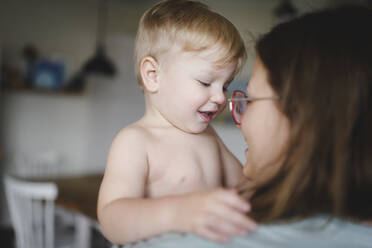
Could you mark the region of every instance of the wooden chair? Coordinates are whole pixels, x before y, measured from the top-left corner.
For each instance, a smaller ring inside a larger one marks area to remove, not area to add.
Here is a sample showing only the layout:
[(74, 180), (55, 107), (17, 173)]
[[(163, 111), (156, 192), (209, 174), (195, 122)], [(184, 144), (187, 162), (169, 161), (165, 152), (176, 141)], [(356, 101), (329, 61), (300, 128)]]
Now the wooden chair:
[[(52, 149), (29, 153), (21, 152), (17, 152), (10, 157), (10, 163), (8, 164), (7, 173), (16, 176), (17, 178), (34, 179), (48, 179), (57, 178), (61, 176), (62, 158), (61, 154), (57, 151)], [(75, 218), (74, 214), (62, 208), (56, 207), (55, 211), (57, 216), (57, 223), (62, 225), (75, 226)]]
[(58, 194), (57, 186), (53, 183), (45, 182), (35, 182), (27, 181), (13, 177), (9, 175), (5, 175), (4, 178), (5, 191), (12, 224), (14, 228), (17, 248), (50, 248), (55, 247), (55, 225), (54, 221), (55, 213), (55, 206), (54, 202)]

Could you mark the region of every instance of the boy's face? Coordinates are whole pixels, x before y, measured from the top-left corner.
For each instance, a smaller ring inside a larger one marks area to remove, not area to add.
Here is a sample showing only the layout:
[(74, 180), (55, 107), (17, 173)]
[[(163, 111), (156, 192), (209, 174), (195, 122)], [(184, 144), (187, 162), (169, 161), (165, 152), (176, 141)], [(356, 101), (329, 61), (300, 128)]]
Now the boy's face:
[(160, 66), (158, 77), (159, 80), (158, 103), (157, 109), (165, 120), (174, 126), (186, 132), (193, 133), (199, 133), (205, 130), (209, 124), (226, 106), (226, 89), (233, 78), (236, 67), (236, 63), (228, 64), (222, 67), (217, 66), (214, 59), (211, 59), (210, 51), (202, 52), (171, 52)]

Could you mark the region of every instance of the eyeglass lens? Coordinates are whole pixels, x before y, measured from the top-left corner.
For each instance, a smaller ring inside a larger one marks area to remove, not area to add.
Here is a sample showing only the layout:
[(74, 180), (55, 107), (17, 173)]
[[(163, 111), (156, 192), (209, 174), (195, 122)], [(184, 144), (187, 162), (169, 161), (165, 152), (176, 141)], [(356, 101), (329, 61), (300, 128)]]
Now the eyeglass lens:
[[(240, 124), (240, 120), (242, 115), (244, 112), (246, 108), (246, 101), (234, 101), (233, 104), (233, 116), (237, 124)], [(244, 93), (240, 91), (235, 91), (233, 97), (235, 99), (244, 98), (246, 97)]]

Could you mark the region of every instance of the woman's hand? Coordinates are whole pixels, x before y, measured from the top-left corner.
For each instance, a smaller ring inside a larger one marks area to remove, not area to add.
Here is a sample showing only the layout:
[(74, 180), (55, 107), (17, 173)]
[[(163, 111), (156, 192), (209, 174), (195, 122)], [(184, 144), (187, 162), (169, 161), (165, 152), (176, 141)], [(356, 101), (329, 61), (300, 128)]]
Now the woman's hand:
[(181, 221), (181, 227), (182, 231), (196, 234), (202, 237), (213, 241), (224, 242), (233, 236), (244, 235), (249, 232), (255, 230), (256, 226), (255, 222), (246, 215), (250, 210), (250, 206), (247, 201), (240, 197), (235, 189), (217, 189), (215, 190), (199, 192), (189, 194), (182, 198), (179, 207), (179, 216), (175, 217)]

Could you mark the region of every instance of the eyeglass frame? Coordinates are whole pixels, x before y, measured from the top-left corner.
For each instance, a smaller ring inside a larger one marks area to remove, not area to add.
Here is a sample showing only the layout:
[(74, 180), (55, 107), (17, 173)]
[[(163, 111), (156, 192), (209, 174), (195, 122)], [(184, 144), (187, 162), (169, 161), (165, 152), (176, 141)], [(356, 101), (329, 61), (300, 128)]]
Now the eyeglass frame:
[[(233, 119), (236, 125), (241, 125), (240, 119), (239, 121), (235, 115), (234, 111), (234, 103), (237, 102), (245, 101), (246, 105), (247, 106), (250, 102), (262, 100), (278, 100), (281, 98), (277, 96), (265, 97), (247, 97), (246, 93), (240, 90), (234, 90), (232, 93), (232, 97), (228, 99), (227, 100), (229, 104), (229, 109), (231, 113)], [(237, 94), (238, 93), (240, 93), (244, 95), (246, 97), (241, 98), (237, 98), (233, 96)], [(244, 114), (246, 109), (245, 109), (243, 113), (240, 115), (243, 115)]]

